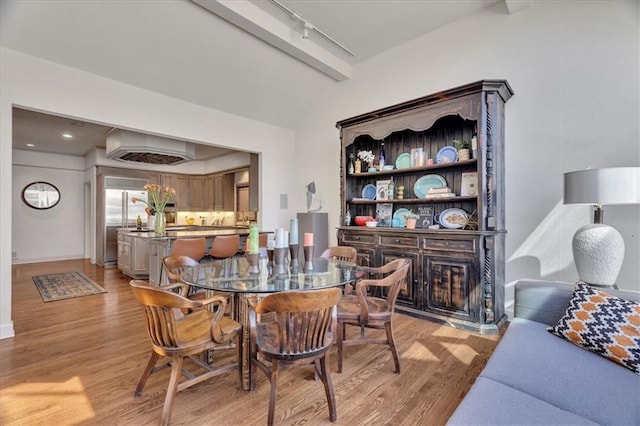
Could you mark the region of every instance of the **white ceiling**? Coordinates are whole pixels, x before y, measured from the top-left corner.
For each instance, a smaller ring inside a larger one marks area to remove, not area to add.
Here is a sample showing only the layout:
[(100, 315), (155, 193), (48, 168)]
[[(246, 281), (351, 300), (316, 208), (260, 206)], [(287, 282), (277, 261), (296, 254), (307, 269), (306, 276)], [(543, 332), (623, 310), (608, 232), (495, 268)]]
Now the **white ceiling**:
[[(0, 45), (12, 49), (193, 103), (287, 128), (293, 129), (315, 97), (339, 82), (252, 35), (192, 1), (185, 0), (75, 1), (50, 0), (28, 1), (1, 0), (0, 5)], [(497, 0), (280, 0), (287, 7), (355, 53), (352, 57), (313, 32), (305, 42), (312, 43), (357, 70), (357, 64), (421, 35), (434, 30), (501, 1)], [(92, 136), (85, 136), (87, 146), (79, 149), (70, 143), (62, 144), (57, 137), (45, 135), (48, 127), (53, 135), (72, 120), (66, 119), (62, 122), (21, 111), (14, 123), (14, 146), (24, 150), (24, 143), (37, 137), (40, 146), (54, 145), (47, 150), (76, 155), (93, 143)], [(302, 37), (302, 25), (270, 0), (252, 0), (245, 5), (264, 11)], [(102, 136), (107, 128), (87, 123), (83, 129), (76, 126), (75, 131), (86, 132), (93, 128)], [(202, 4), (216, 0), (196, 0)], [(517, 0), (508, 0), (508, 5)]]

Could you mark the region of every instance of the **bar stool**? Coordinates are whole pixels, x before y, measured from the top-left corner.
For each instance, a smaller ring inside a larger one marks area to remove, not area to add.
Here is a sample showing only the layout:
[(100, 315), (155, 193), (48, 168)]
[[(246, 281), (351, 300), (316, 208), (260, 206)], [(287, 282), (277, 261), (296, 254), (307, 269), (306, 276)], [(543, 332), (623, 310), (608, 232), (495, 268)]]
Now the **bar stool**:
[(220, 236), (216, 236), (213, 242), (210, 250), (208, 254), (215, 259), (223, 259), (231, 257), (235, 255), (238, 251), (240, 243), (240, 239), (239, 235), (222, 235)]
[(206, 240), (203, 236), (202, 238), (181, 238), (175, 240), (170, 253), (171, 256), (187, 256), (199, 262), (206, 253)]

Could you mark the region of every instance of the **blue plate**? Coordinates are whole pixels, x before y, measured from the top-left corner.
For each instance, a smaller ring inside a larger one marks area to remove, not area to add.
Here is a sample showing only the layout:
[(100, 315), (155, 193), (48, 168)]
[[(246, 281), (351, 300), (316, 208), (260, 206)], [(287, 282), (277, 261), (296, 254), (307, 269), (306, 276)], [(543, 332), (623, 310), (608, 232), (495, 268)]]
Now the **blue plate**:
[(395, 164), (397, 169), (402, 169), (411, 167), (411, 158), (410, 154), (406, 153), (401, 153), (397, 158)]
[(436, 155), (436, 163), (438, 164), (445, 163), (449, 163), (457, 161), (458, 155), (456, 148), (450, 146), (446, 146), (441, 148)]
[(376, 191), (376, 186), (372, 184), (369, 184), (365, 185), (362, 191), (362, 197), (366, 199), (373, 200), (376, 198), (376, 194), (377, 190)]
[(393, 214), (392, 226), (395, 227), (405, 227), (406, 225), (406, 221), (404, 215), (410, 212), (409, 211), (409, 210), (405, 208), (398, 208)]
[(441, 176), (436, 174), (430, 174), (421, 177), (415, 182), (414, 187), (414, 193), (417, 198), (422, 199), (426, 198), (429, 188), (441, 188), (447, 186), (446, 180)]

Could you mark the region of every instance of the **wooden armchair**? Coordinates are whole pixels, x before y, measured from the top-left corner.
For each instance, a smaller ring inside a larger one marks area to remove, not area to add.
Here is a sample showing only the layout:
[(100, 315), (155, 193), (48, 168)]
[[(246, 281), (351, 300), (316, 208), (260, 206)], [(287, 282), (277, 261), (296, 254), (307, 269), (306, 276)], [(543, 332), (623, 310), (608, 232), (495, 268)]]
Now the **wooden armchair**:
[(357, 261), (357, 252), (355, 248), (347, 246), (332, 246), (327, 249), (322, 253), (320, 257), (327, 259), (333, 259), (353, 263), (355, 264)]
[[(308, 291), (291, 291), (272, 294), (261, 300), (256, 306), (249, 309), (250, 345), (251, 391), (256, 389), (256, 367), (262, 370), (270, 380), (271, 386), (268, 413), (268, 425), (272, 426), (274, 419), (278, 372), (288, 367), (313, 363), (315, 367), (315, 372), (320, 378), (324, 386), (329, 408), (331, 422), (338, 420), (333, 387), (328, 366), (328, 355), (334, 340), (336, 325), (336, 306), (341, 297), (341, 289), (331, 288), (322, 290)], [(255, 314), (266, 314), (273, 313), (274, 321), (265, 323), (257, 323)]]
[[(239, 369), (242, 325), (223, 315), (226, 305), (226, 299), (218, 296), (198, 301), (193, 301), (165, 289), (150, 286), (146, 281), (132, 280), (130, 285), (136, 298), (142, 306), (148, 333), (153, 347), (150, 358), (134, 393), (134, 397), (140, 396), (148, 378), (153, 374), (170, 366), (171, 372), (168, 388), (161, 417), (161, 425), (168, 425), (176, 393), (206, 380), (234, 369)], [(236, 338), (237, 358), (235, 363), (214, 368), (193, 355), (200, 354), (205, 351), (227, 343)], [(184, 369), (184, 358), (188, 359), (206, 372), (196, 375)], [(189, 314), (176, 316), (174, 311), (191, 310)], [(207, 305), (217, 306), (214, 312), (200, 308)], [(168, 358), (164, 363), (155, 366), (160, 357)], [(178, 383), (182, 372), (188, 379)], [(179, 287), (185, 284), (174, 284), (166, 287)], [(237, 376), (241, 384), (241, 373)]]
[[(362, 279), (356, 283), (355, 294), (343, 296), (338, 306), (338, 330), (337, 337), (338, 359), (338, 372), (342, 373), (343, 346), (363, 344), (388, 344), (394, 360), (396, 374), (400, 372), (400, 365), (393, 334), (392, 321), (396, 299), (401, 288), (406, 284), (407, 274), (409, 269), (410, 261), (406, 259), (396, 259), (378, 268), (368, 268), (368, 272), (377, 274), (385, 277), (378, 279)], [(384, 329), (387, 337), (383, 339), (366, 338), (365, 333), (365, 328)], [(386, 297), (375, 297), (367, 294), (368, 288), (373, 286), (386, 288)], [(346, 339), (346, 325), (356, 326), (360, 328), (360, 334), (358, 338)]]

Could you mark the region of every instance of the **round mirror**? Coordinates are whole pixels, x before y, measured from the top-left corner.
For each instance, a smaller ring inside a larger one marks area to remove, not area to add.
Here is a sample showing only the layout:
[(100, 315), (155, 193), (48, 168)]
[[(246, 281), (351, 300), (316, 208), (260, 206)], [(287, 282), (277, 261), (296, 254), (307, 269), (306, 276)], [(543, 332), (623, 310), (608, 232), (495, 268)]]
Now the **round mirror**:
[(25, 204), (35, 209), (48, 209), (53, 207), (59, 203), (60, 199), (60, 192), (56, 186), (47, 182), (38, 181), (29, 184), (25, 186), (22, 192), (22, 199)]

